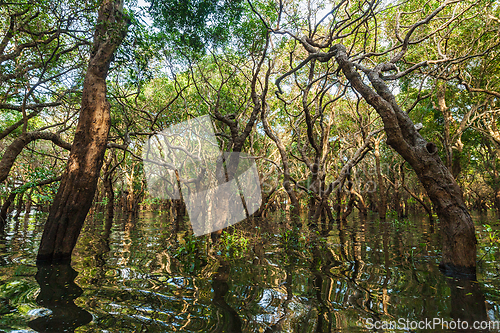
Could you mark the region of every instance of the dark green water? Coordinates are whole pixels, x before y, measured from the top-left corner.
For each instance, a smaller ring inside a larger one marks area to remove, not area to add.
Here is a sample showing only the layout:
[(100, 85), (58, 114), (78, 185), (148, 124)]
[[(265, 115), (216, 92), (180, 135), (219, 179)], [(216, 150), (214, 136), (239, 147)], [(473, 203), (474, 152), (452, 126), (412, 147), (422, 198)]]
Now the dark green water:
[[(285, 218), (242, 222), (215, 248), (208, 248), (208, 237), (193, 238), (184, 232), (175, 233), (168, 214), (145, 212), (134, 219), (118, 217), (109, 231), (99, 213), (89, 219), (78, 243), (72, 266), (36, 267), (35, 257), (45, 215), (38, 215), (9, 221), (5, 235), (0, 238), (0, 331), (9, 332), (317, 332), (345, 332), (370, 331), (362, 323), (371, 320), (423, 320), (431, 318), (500, 321), (500, 239), (498, 219), (492, 216), (475, 216), (478, 241), (478, 282), (459, 281), (446, 277), (439, 272), (440, 244), (438, 225), (432, 226), (425, 217), (399, 221), (393, 218), (383, 223), (373, 219), (362, 220), (356, 217), (342, 225), (334, 224), (330, 230), (292, 232)], [(491, 231), (484, 230), (484, 223), (493, 226)]]

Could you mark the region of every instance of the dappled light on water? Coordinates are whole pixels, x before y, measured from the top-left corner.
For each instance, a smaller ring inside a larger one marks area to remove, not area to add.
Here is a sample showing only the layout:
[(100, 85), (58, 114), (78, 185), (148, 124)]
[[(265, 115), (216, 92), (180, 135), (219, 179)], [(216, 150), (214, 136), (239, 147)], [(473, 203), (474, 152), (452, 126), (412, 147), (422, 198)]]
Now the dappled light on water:
[(456, 280), (445, 276), (439, 271), (440, 249), (439, 223), (430, 223), (424, 216), (405, 219), (389, 218), (385, 223), (372, 216), (362, 220), (355, 216), (347, 222), (319, 226), (317, 231), (294, 231), (285, 216), (278, 215), (266, 220), (246, 220), (222, 235), (219, 245), (211, 246), (209, 236), (193, 237), (185, 220), (178, 227), (166, 213), (144, 212), (136, 218), (118, 214), (112, 226), (106, 223), (100, 212), (89, 217), (76, 249), (72, 266), (35, 266), (35, 257), (45, 215), (33, 215), (28, 219), (10, 220), (0, 242), (0, 330), (33, 332), (298, 332), (368, 331), (366, 321), (419, 320), (438, 318), (445, 320), (500, 320), (500, 263), (497, 218), (475, 215), (479, 244), (477, 281)]

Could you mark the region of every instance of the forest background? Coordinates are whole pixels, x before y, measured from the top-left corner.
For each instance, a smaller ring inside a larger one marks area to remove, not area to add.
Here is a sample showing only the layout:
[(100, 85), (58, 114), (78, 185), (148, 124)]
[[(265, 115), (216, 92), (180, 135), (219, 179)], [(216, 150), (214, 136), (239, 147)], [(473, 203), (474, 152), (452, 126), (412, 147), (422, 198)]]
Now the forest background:
[(262, 190), (263, 204), (255, 216), (264, 217), (276, 210), (284, 210), (291, 216), (304, 216), (309, 229), (346, 218), (357, 209), (362, 216), (374, 211), (383, 220), (389, 213), (402, 218), (422, 209), (433, 219), (438, 218), (444, 238), (442, 267), (452, 272), (475, 272), (475, 231), (469, 211), (494, 209), (500, 213), (499, 48), (500, 11), (497, 0), (406, 1), (397, 2), (381, 1), (152, 1), (146, 4), (105, 0), (80, 2), (0, 2), (2, 37), (0, 43), (0, 189), (2, 225), (10, 212), (16, 214), (35, 208), (49, 213), (38, 257), (41, 261), (68, 260), (89, 210), (105, 209), (109, 221), (118, 207), (133, 215), (141, 209), (172, 211), (179, 219), (186, 215), (182, 200), (160, 200), (148, 194), (140, 150), (149, 137), (174, 124), (203, 115), (211, 116), (222, 151), (246, 152), (256, 158)]

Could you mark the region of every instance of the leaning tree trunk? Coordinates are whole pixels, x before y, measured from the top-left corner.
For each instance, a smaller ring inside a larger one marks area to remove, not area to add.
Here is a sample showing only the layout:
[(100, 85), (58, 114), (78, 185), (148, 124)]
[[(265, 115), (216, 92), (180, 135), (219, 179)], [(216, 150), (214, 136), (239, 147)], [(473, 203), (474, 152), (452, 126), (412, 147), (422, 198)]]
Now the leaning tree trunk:
[(99, 10), (93, 46), (83, 86), (81, 108), (77, 127), (68, 163), (45, 226), (41, 241), (37, 259), (40, 262), (70, 261), (72, 252), (93, 200), (100, 170), (102, 165), (107, 142), (107, 138), (110, 127), (110, 105), (106, 98), (106, 79), (111, 61), (116, 50), (126, 34), (128, 22), (127, 18), (122, 14), (122, 4), (120, 0), (104, 0)]
[(336, 60), (344, 74), (351, 84), (376, 111), (382, 118), (387, 138), (387, 144), (393, 148), (412, 166), (436, 209), (439, 220), (443, 243), (442, 259), (440, 265), (446, 274), (475, 276), (476, 260), (476, 240), (473, 222), (464, 202), (462, 192), (449, 170), (437, 154), (437, 148), (435, 144), (426, 141), (419, 133), (408, 115), (398, 105), (394, 96), (380, 76), (383, 71), (395, 69), (395, 65), (391, 63), (383, 63), (372, 69), (363, 68), (375, 91), (363, 82), (362, 78), (355, 68), (355, 64), (348, 59), (346, 48), (342, 45), (334, 46)]

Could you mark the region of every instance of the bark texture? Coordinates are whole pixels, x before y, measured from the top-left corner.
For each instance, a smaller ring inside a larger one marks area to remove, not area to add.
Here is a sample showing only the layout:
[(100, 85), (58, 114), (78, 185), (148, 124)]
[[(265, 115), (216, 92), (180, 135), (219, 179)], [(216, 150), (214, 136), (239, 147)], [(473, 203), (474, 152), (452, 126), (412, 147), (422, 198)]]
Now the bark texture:
[(94, 37), (94, 41), (82, 93), (81, 109), (68, 164), (52, 206), (43, 233), (37, 258), (38, 262), (69, 262), (78, 237), (93, 200), (99, 174), (103, 161), (110, 124), (110, 105), (106, 98), (106, 79), (111, 61), (115, 52), (126, 34), (128, 24), (128, 20), (121, 12), (121, 1), (105, 0), (100, 7)]
[(375, 90), (364, 83), (353, 62), (349, 60), (346, 49), (343, 45), (335, 45), (334, 48), (336, 61), (351, 84), (376, 111), (382, 118), (387, 138), (387, 144), (393, 148), (412, 166), (425, 189), (435, 208), (439, 219), (443, 243), (442, 260), (440, 266), (448, 275), (474, 275), (476, 264), (476, 241), (473, 221), (465, 205), (462, 192), (449, 170), (439, 157), (435, 143), (426, 141), (419, 133), (410, 118), (398, 105), (395, 98), (381, 77), (381, 73), (396, 68), (392, 63), (379, 64), (373, 69), (362, 68)]

